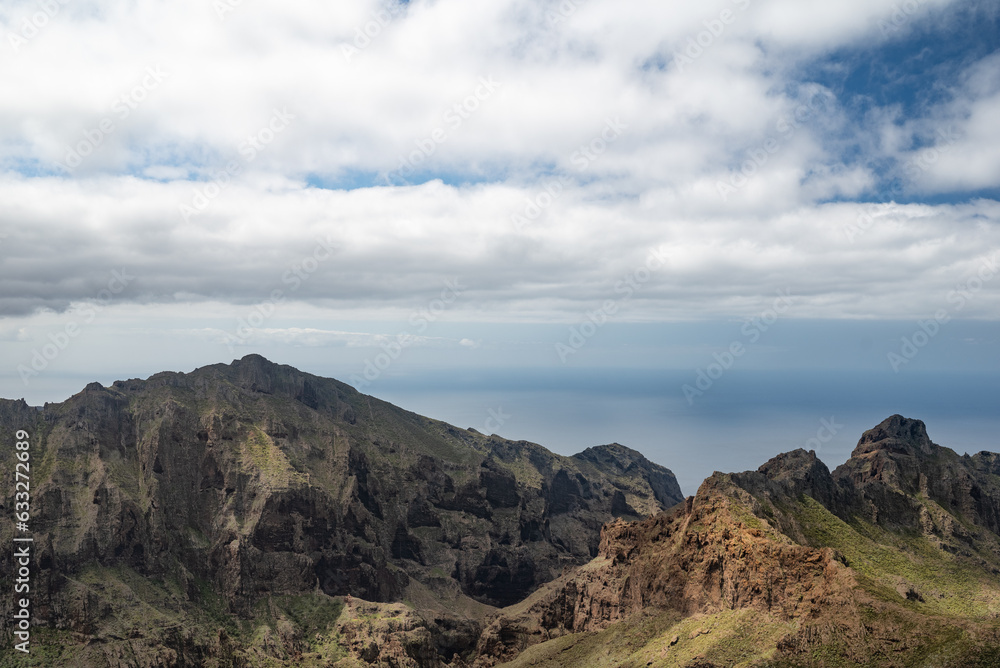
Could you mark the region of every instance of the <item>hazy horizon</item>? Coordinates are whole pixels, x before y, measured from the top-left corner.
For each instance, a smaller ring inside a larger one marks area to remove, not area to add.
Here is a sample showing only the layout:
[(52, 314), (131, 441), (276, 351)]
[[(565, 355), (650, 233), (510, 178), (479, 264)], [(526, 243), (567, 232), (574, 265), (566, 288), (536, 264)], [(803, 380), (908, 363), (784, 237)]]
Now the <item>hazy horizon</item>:
[[(1000, 375), (981, 371), (916, 370), (902, 376), (877, 370), (731, 370), (704, 399), (691, 406), (677, 389), (690, 380), (691, 370), (567, 368), (555, 372), (529, 368), (467, 368), (462, 371), (411, 370), (384, 378), (362, 391), (413, 412), (488, 434), (534, 442), (566, 456), (593, 446), (617, 442), (643, 453), (647, 458), (672, 470), (686, 495), (693, 495), (701, 481), (714, 471), (733, 472), (755, 469), (773, 456), (798, 448), (813, 450), (831, 470), (848, 459), (861, 434), (894, 413), (925, 421), (931, 440), (965, 455), (984, 450), (1000, 452), (1000, 411), (996, 411), (1000, 388)], [(94, 380), (106, 385), (133, 375), (105, 376), (63, 377), (67, 398)], [(329, 378), (338, 375), (299, 364), (302, 371)], [(187, 372), (194, 369), (162, 369)]]

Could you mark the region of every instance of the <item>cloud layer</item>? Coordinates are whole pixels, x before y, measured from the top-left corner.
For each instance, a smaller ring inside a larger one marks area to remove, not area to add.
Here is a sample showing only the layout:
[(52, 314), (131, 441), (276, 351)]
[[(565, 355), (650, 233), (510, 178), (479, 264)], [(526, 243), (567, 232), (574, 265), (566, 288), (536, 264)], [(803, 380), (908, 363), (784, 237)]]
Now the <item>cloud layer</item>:
[[(993, 260), (1000, 236), (992, 190), (1000, 183), (997, 54), (968, 53), (955, 80), (928, 76), (913, 86), (941, 89), (931, 104), (873, 100), (867, 91), (833, 85), (829, 74), (861, 52), (883, 54), (944, 36), (969, 2), (729, 0), (705, 4), (588, 0), (298, 3), (219, 1), (215, 2), (8, 2), (0, 11), (0, 79), (15, 93), (0, 99), (0, 234), (0, 315), (17, 318), (41, 308), (60, 310), (87, 300), (168, 304), (213, 300), (253, 306), (278, 297), (326, 308), (411, 311), (433, 301), (451, 279), (466, 286), (454, 309), (470, 320), (571, 320), (609, 299), (627, 301), (623, 319), (670, 320), (752, 316), (782, 288), (797, 294), (797, 318), (928, 318)], [(1000, 282), (985, 281), (961, 315), (1000, 317)], [(653, 251), (667, 261), (626, 292)]]

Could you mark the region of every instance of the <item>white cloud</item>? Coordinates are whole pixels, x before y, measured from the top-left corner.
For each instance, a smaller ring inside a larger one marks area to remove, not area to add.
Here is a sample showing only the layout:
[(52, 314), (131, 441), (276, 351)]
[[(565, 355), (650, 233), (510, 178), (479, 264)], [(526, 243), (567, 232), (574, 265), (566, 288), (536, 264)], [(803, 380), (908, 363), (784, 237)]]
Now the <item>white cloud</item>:
[(901, 156), (908, 175), (918, 188), (933, 192), (993, 188), (1000, 184), (1000, 132), (996, 122), (1000, 113), (1000, 54), (993, 54), (976, 63), (968, 69), (963, 80), (953, 87), (954, 101), (938, 109), (930, 117), (911, 122), (913, 135), (923, 140), (924, 146), (904, 151)]
[[(165, 333), (182, 338), (191, 337), (202, 339), (215, 343), (230, 344), (241, 347), (279, 344), (303, 347), (362, 347), (374, 348), (401, 342), (399, 336), (386, 334), (294, 327), (282, 328), (266, 327), (264, 328), (249, 328), (238, 338), (234, 337), (234, 332), (213, 328), (165, 330)], [(402, 337), (406, 347), (433, 347), (468, 346), (467, 339), (457, 340), (440, 337), (429, 337), (407, 333)]]
[(0, 341), (19, 342), (30, 340), (30, 335), (26, 327), (0, 327)]
[[(264, 0), (241, 4), (221, 22), (210, 4), (189, 0), (164, 5), (147, 0), (93, 11), (71, 3), (10, 57), (0, 60), (0, 74), (19, 94), (0, 101), (0, 135), (8, 149), (8, 161), (34, 161), (51, 168), (89, 136), (101, 140), (75, 174), (143, 169), (154, 178), (184, 177), (183, 168), (215, 170), (237, 155), (238, 146), (267, 122), (273, 108), (286, 108), (297, 118), (288, 131), (259, 155), (251, 168), (296, 176), (318, 171), (334, 178), (350, 170), (386, 172), (438, 126), (449, 132), (428, 163), (436, 170), (533, 174), (536, 164), (554, 163), (568, 170), (571, 153), (610, 117), (623, 117), (635, 129), (608, 159), (592, 165), (589, 175), (620, 174), (634, 179), (633, 189), (656, 179), (678, 180), (680, 174), (719, 166), (744, 141), (761, 133), (789, 104), (768, 51), (802, 50), (804, 44), (841, 44), (869, 35), (876, 16), (892, 14), (893, 1), (839, 3), (742, 0), (704, 5), (634, 2), (571, 2), (572, 13), (553, 24), (561, 3), (512, 0), (485, 5), (454, 0), (411, 3), (383, 26), (372, 22), (383, 5), (373, 2), (283, 4)], [(456, 128), (449, 127), (445, 113), (475, 90), (481, 77), (493, 78), (502, 85)], [(678, 72), (672, 56), (704, 33), (712, 39), (692, 65)], [(359, 42), (358, 33), (374, 24), (378, 29), (366, 47), (347, 59), (342, 48)], [(36, 9), (26, 2), (10, 12), (1, 32), (17, 32), (19, 17)], [(717, 37), (708, 33), (725, 10), (733, 19)], [(641, 65), (658, 56), (667, 61), (665, 70), (640, 70)], [(101, 121), (111, 121), (113, 131), (99, 134)], [(102, 49), (78, 48), (96, 42)]]
[[(113, 295), (113, 303), (164, 303), (220, 300), (248, 306), (273, 298), (348, 311), (378, 308), (410, 314), (447, 294), (449, 281), (458, 281), (460, 296), (449, 300), (448, 312), (473, 319), (505, 318), (566, 319), (616, 294), (615, 285), (643, 264), (651, 249), (661, 249), (668, 260), (625, 309), (623, 319), (680, 319), (750, 314), (773, 290), (790, 286), (801, 297), (797, 317), (918, 317), (932, 310), (988, 249), (1000, 247), (999, 204), (987, 200), (958, 206), (833, 204), (769, 212), (763, 205), (751, 217), (738, 206), (722, 209), (714, 191), (703, 192), (701, 208), (689, 196), (687, 211), (671, 212), (671, 194), (650, 193), (640, 200), (595, 201), (587, 188), (567, 188), (537, 220), (519, 231), (510, 219), (536, 191), (501, 185), (458, 187), (432, 182), (418, 187), (325, 191), (287, 183), (267, 191), (236, 183), (190, 223), (182, 223), (176, 205), (190, 195), (188, 185), (106, 177), (87, 181), (9, 178), (0, 184), (0, 197), (6, 204), (0, 223), (9, 233), (0, 279), (12, 289), (0, 302), (8, 316), (44, 306), (58, 310), (78, 301), (99, 300), (117, 271), (131, 277), (126, 288)], [(1000, 287), (989, 284), (968, 314), (996, 318)]]
[[(640, 265), (649, 248), (666, 248), (672, 262), (635, 296), (622, 318), (645, 320), (747, 315), (778, 288), (793, 286), (801, 296), (798, 317), (921, 317), (998, 239), (996, 202), (951, 206), (894, 206), (867, 221), (868, 205), (817, 203), (863, 196), (883, 175), (844, 156), (846, 144), (871, 140), (873, 157), (907, 158), (915, 137), (932, 133), (937, 120), (960, 122), (961, 140), (912, 182), (930, 190), (986, 187), (1000, 176), (992, 125), (998, 108), (994, 58), (969, 71), (957, 102), (902, 123), (892, 109), (878, 109), (863, 128), (851, 128), (841, 101), (820, 86), (795, 79), (796, 66), (822, 53), (886, 39), (877, 23), (895, 12), (895, 1), (722, 0), (709, 4), (590, 0), (559, 2), (437, 0), (413, 2), (387, 13), (378, 1), (285, 4), (267, 0), (242, 3), (220, 19), (209, 2), (68, 3), (34, 36), (0, 58), (0, 77), (19, 93), (0, 99), (0, 187), (2, 244), (0, 313), (13, 317), (99, 298), (115, 269), (137, 277), (115, 300), (116, 304), (259, 303), (278, 289), (289, 302), (350, 311), (409, 313), (435, 299), (447, 278), (460, 277), (470, 288), (448, 311), (472, 319), (569, 319), (614, 294), (616, 282)], [(324, 190), (304, 186), (307, 178), (367, 184), (417, 150), (429, 172), (466, 184)], [(0, 35), (17, 34), (37, 5), (18, 1), (0, 12)], [(335, 331), (302, 329), (268, 333), (292, 343), (341, 341)], [(87, 142), (92, 149), (71, 176), (39, 177)], [(991, 285), (968, 312), (997, 318), (997, 288)], [(899, 30), (952, 3), (922, 1)], [(294, 117), (278, 132), (270, 125), (277, 108)], [(519, 230), (511, 219), (533, 207), (540, 213)], [(183, 217), (179, 205), (193, 206), (206, 195), (205, 211)], [(555, 198), (543, 188), (553, 174), (563, 177)], [(241, 174), (212, 183), (230, 162)], [(682, 65), (674, 57), (701, 40)], [(605, 135), (609, 118), (622, 132)], [(242, 152), (252, 137), (262, 146)]]

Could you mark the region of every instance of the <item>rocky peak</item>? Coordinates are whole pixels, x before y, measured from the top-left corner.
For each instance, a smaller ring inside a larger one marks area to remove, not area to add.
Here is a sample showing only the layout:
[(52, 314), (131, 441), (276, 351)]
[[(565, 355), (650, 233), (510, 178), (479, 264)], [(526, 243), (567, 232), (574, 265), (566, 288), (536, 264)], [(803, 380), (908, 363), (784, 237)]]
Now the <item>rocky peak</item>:
[(985, 472), (996, 476), (1000, 476), (1000, 454), (987, 451), (982, 451), (969, 458), (975, 467)]
[(249, 354), (238, 360), (233, 361), (230, 367), (240, 386), (252, 390), (267, 394), (272, 393), (279, 376), (280, 366), (257, 354)]
[(763, 495), (778, 499), (794, 499), (804, 494), (809, 496), (829, 507), (840, 506), (843, 494), (835, 482), (827, 466), (817, 458), (815, 452), (797, 449), (790, 452), (778, 454), (754, 471), (734, 474), (731, 475), (732, 481), (745, 490), (755, 495)]
[(922, 421), (894, 415), (864, 433), (850, 459), (834, 471), (833, 476), (838, 484), (851, 491), (853, 497), (853, 511), (869, 517), (874, 521), (885, 526), (905, 528), (911, 530), (928, 529), (926, 498), (968, 522), (986, 527), (995, 532), (1000, 531), (1000, 497), (994, 471), (1000, 467), (991, 453), (980, 453), (972, 457), (960, 456), (952, 450), (931, 442)]
[(877, 451), (910, 455), (921, 454), (928, 455), (932, 454), (935, 446), (930, 440), (927, 434), (925, 424), (919, 420), (911, 419), (895, 414), (885, 420), (874, 428), (864, 432), (852, 455), (854, 457)]
[(641, 478), (647, 482), (652, 489), (657, 502), (668, 508), (683, 501), (684, 497), (673, 473), (668, 469), (649, 460), (639, 452), (617, 443), (591, 447), (573, 456), (574, 459), (591, 463), (601, 470), (611, 472), (615, 475)]
[(829, 477), (829, 470), (817, 457), (814, 451), (807, 451), (800, 448), (795, 450), (777, 455), (758, 468), (758, 472), (773, 481), (782, 481), (805, 480), (816, 477)]
[(919, 420), (909, 419), (897, 414), (890, 417), (863, 434), (849, 460), (835, 470), (834, 477), (839, 480), (848, 481), (859, 490), (873, 484), (884, 485), (905, 494), (914, 494), (927, 491), (926, 475), (935, 467), (934, 458), (945, 450), (932, 443), (927, 435), (924, 423)]
[[(229, 364), (220, 364), (197, 369), (187, 375), (192, 378), (182, 383), (205, 384), (215, 378), (223, 379), (239, 390), (253, 396), (272, 396), (278, 399), (292, 399), (308, 407), (354, 425), (355, 417), (353, 404), (362, 396), (352, 387), (337, 380), (318, 377), (290, 366), (274, 363), (258, 354), (250, 354)], [(176, 382), (175, 376), (182, 377), (186, 374), (170, 374), (171, 379), (164, 379), (167, 385)], [(156, 379), (160, 374), (149, 379)]]

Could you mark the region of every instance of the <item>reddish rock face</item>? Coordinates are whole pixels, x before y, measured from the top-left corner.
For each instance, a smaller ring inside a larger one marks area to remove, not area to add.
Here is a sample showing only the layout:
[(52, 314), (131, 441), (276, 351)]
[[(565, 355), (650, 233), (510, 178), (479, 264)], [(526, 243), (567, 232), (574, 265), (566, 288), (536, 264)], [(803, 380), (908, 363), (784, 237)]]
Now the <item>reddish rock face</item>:
[(996, 478), (998, 455), (991, 453), (960, 456), (950, 449), (939, 446), (930, 441), (923, 422), (894, 415), (863, 435), (850, 460), (836, 469), (833, 474), (834, 479), (855, 491), (854, 508), (881, 524), (917, 529), (922, 527), (919, 497), (927, 498), (996, 534), (1000, 532), (1000, 479)]
[[(548, 585), (529, 607), (502, 615), (488, 626), (480, 641), (481, 665), (494, 665), (493, 655), (507, 661), (532, 644), (570, 633), (601, 631), (634, 617), (673, 612), (679, 617), (733, 610), (755, 610), (768, 619), (794, 621), (798, 630), (778, 642), (777, 654), (810, 664), (808, 658), (817, 647), (834, 644), (844, 661), (867, 661), (873, 652), (894, 657), (884, 665), (906, 665), (908, 651), (918, 651), (920, 643), (956, 623), (957, 617), (938, 618), (906, 607), (905, 603), (926, 602), (921, 592), (890, 571), (868, 570), (862, 584), (849, 560), (817, 539), (816, 506), (823, 507), (827, 532), (860, 520), (888, 542), (868, 548), (884, 558), (921, 533), (928, 539), (923, 549), (954, 551), (970, 569), (964, 577), (988, 579), (1000, 573), (1000, 552), (987, 561), (980, 558), (1000, 545), (996, 521), (1000, 490), (995, 472), (999, 455), (987, 453), (964, 457), (930, 442), (922, 422), (894, 416), (863, 435), (851, 459), (832, 474), (814, 453), (799, 450), (777, 456), (753, 472), (713, 475), (681, 506), (639, 522), (615, 521), (604, 526), (596, 561)], [(974, 632), (988, 643), (1000, 644), (1000, 627), (989, 623)], [(898, 599), (890, 599), (870, 578), (894, 581)]]

